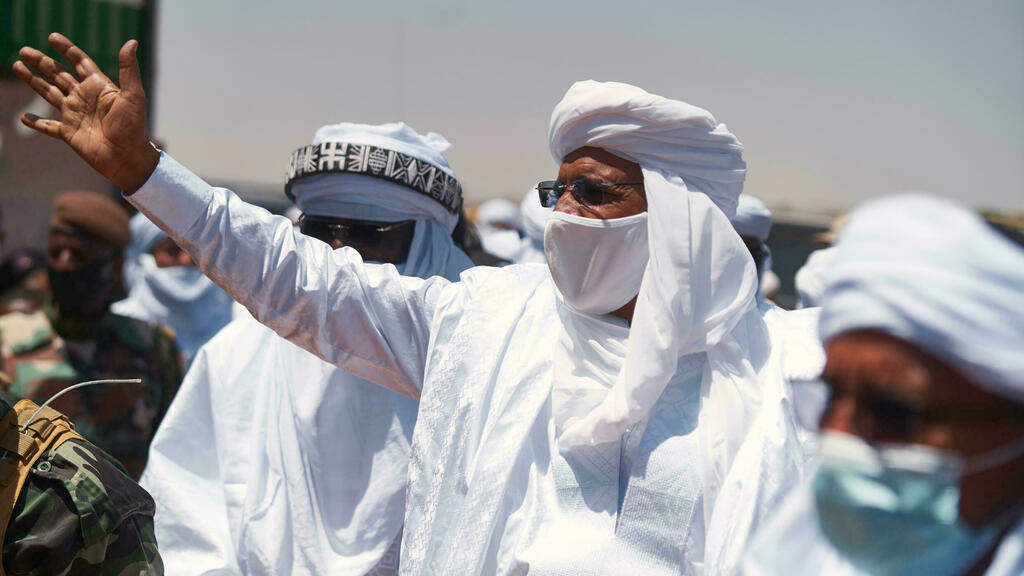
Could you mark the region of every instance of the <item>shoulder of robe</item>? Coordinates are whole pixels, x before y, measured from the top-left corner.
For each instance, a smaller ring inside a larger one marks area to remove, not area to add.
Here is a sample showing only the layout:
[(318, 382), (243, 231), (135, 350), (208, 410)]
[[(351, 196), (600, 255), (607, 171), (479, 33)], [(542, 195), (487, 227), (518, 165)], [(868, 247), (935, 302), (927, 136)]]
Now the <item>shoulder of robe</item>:
[(773, 347), (779, 346), (783, 348), (783, 368), (786, 378), (792, 380), (806, 380), (815, 378), (820, 375), (825, 363), (825, 353), (818, 335), (819, 308), (812, 308), (788, 311), (773, 305), (762, 314), (769, 332)]
[(501, 267), (479, 266), (467, 269), (460, 276), (460, 281), (471, 289), (478, 286), (489, 285), (494, 283), (511, 284), (529, 290), (534, 288), (548, 278), (550, 274), (546, 264), (525, 263)]

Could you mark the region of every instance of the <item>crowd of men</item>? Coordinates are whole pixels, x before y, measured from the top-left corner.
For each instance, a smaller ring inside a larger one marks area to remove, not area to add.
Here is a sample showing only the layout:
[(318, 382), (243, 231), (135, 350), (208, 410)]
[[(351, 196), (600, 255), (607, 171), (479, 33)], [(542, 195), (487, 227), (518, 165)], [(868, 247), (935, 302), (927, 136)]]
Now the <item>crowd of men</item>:
[(48, 252), (5, 254), (0, 301), (0, 531), (3, 574), (368, 575), (498, 574), (807, 575), (908, 574), (1014, 576), (1024, 575), (1024, 236), (949, 200), (925, 194), (896, 194), (858, 206), (796, 276), (801, 308), (790, 312), (772, 304), (771, 214), (758, 199), (741, 193), (747, 171), (740, 140), (704, 109), (620, 83), (575, 82), (551, 113), (548, 142), (559, 173), (526, 188), (521, 203), (488, 201), (469, 219), (444, 137), (401, 124), (326, 124), (289, 158), (285, 191), (298, 217), (276, 216), (206, 182), (150, 143), (134, 40), (122, 47), (117, 84), (65, 37), (53, 33), (49, 41), (70, 68), (27, 46), (13, 71), (56, 109), (55, 119), (23, 116), (26, 126), (60, 140), (122, 191), (122, 202), (96, 192), (62, 192), (53, 203)]

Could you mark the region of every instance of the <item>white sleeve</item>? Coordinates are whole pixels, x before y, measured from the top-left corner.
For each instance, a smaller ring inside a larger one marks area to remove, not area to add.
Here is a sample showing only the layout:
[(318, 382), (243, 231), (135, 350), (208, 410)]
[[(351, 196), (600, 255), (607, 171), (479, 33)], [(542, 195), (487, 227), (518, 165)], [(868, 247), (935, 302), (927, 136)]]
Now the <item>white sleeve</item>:
[(327, 244), (297, 232), (289, 220), (242, 201), (229, 190), (213, 187), (162, 152), (157, 167), (143, 187), (128, 197), (129, 202), (166, 232), (178, 245), (188, 252), (203, 272), (252, 313), (254, 317), (286, 339), (353, 374), (408, 396), (418, 396), (422, 383), (431, 319), (440, 293), (451, 282), (439, 277), (424, 279), (401, 276), (393, 265), (364, 264), (357, 252), (349, 248), (333, 250)]

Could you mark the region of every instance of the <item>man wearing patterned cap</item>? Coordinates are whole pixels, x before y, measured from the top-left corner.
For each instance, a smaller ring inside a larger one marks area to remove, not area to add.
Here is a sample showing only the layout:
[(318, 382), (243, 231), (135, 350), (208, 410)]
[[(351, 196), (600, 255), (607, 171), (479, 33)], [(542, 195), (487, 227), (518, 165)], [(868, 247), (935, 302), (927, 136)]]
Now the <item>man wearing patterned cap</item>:
[(27, 398), (40, 403), (72, 383), (103, 378), (143, 378), (142, 386), (112, 385), (75, 390), (57, 399), (53, 406), (73, 420), (76, 430), (115, 457), (135, 479), (142, 473), (150, 439), (181, 381), (182, 371), (178, 351), (171, 333), (165, 328), (112, 313), (109, 306), (124, 295), (122, 276), (123, 251), (131, 239), (127, 213), (120, 205), (100, 194), (79, 190), (56, 195), (51, 216), (47, 263), (53, 300), (44, 311), (8, 313), (0, 318), (3, 370), (11, 381), (4, 384), (4, 392), (11, 399)]
[[(371, 382), (420, 399), (410, 461), (401, 569), (405, 574), (731, 574), (750, 535), (803, 472), (804, 454), (788, 400), (792, 357), (756, 307), (757, 274), (752, 259), (730, 223), (746, 175), (740, 142), (706, 110), (617, 83), (581, 82), (573, 85), (552, 113), (548, 142), (559, 167), (558, 179), (538, 185), (544, 205), (555, 207), (545, 227), (546, 264), (472, 268), (457, 281), (403, 277), (392, 267), (364, 263), (353, 250), (335, 250), (292, 232), (290, 222), (244, 203), (227, 190), (212, 187), (149, 144), (133, 42), (122, 48), (121, 89), (101, 74), (83, 52), (55, 33), (51, 44), (87, 76), (80, 84), (60, 81), (66, 92), (28, 69), (49, 70), (52, 62), (40, 52), (26, 48), (14, 72), (60, 108), (108, 94), (122, 107), (92, 111), (85, 119), (66, 112), (59, 121), (24, 117), (25, 124), (68, 142), (83, 159), (118, 185), (135, 205), (192, 255), (200, 268), (266, 325), (294, 343)], [(450, 198), (448, 182), (429, 172), (417, 189), (438, 199)], [(409, 158), (395, 164), (378, 162), (377, 169), (414, 183)], [(110, 128), (90, 139), (72, 139), (83, 121)], [(358, 167), (368, 164), (362, 149), (348, 149), (344, 160)]]
[[(155, 439), (142, 483), (158, 500), (157, 533), (169, 574), (341, 574), (383, 576), (396, 574), (403, 522), (407, 466), (417, 402), (353, 376), (284, 340), (246, 315), (218, 334), (199, 353)], [(391, 264), (403, 275), (422, 278), (438, 275), (451, 281), (472, 264), (450, 238), (458, 217), (448, 208), (460, 204), (460, 195), (449, 198), (447, 204), (370, 168), (324, 162), (299, 173), (293, 161), (285, 191), (301, 212), (299, 231), (338, 249), (345, 245), (356, 250), (364, 261)], [(344, 123), (319, 128), (312, 145), (301, 148), (293, 157), (321, 157), (324, 150), (360, 148), (359, 154), (388, 157), (387, 162), (422, 163), (415, 171), (451, 170), (442, 154), (451, 146), (438, 134), (421, 135), (402, 123), (371, 125)]]

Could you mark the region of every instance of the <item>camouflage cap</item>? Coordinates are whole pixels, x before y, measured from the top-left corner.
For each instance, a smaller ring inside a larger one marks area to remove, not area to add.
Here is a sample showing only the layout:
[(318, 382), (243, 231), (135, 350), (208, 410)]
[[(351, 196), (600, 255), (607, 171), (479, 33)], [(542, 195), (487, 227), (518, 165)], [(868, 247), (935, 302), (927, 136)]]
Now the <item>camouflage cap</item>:
[(128, 212), (114, 201), (99, 193), (87, 191), (68, 191), (57, 194), (54, 198), (50, 223), (51, 229), (67, 228), (88, 234), (116, 248), (123, 249), (129, 244), (131, 237)]

